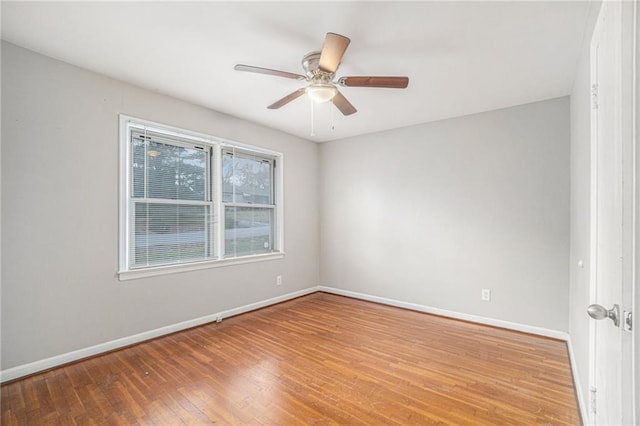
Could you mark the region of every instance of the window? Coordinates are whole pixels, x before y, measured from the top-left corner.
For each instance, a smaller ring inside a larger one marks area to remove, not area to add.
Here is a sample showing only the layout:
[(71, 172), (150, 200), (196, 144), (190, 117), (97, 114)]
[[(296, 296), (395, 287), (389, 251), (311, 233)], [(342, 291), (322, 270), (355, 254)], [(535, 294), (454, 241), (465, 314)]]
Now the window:
[(281, 194), (282, 158), (281, 154), (127, 117), (121, 116), (121, 213), (120, 275), (121, 279), (216, 266), (238, 261), (253, 261), (282, 256)]
[(188, 144), (186, 140), (172, 140), (154, 132), (137, 129), (131, 132), (131, 192), (129, 209), (131, 228), (129, 243), (130, 260), (128, 265), (133, 268), (201, 260), (212, 257), (212, 231), (211, 220), (212, 204), (209, 190), (211, 149), (207, 147)]
[(239, 256), (249, 254), (272, 252), (274, 243), (273, 230), (275, 206), (273, 192), (273, 160), (232, 150), (223, 152), (222, 163), (223, 194), (222, 199), (224, 207), (225, 235), (225, 256)]

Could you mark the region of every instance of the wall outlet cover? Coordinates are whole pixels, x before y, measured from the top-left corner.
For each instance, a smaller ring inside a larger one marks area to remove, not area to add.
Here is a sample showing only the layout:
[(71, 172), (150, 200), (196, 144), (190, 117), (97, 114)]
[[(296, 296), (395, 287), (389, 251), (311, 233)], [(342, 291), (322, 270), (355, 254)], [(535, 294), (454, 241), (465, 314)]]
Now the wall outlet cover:
[(486, 301), (490, 301), (491, 299), (491, 290), (489, 289), (482, 289), (481, 294), (481, 300)]

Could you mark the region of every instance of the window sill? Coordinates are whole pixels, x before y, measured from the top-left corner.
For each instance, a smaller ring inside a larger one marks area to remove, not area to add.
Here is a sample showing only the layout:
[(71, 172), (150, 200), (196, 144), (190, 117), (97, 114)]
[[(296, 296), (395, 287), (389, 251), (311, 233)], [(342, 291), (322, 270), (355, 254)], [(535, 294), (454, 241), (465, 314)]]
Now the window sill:
[(175, 265), (169, 265), (130, 270), (122, 271), (118, 272), (118, 277), (120, 281), (130, 280), (170, 274), (200, 270), (242, 264), (281, 259), (285, 257), (285, 252), (272, 253), (239, 257), (227, 259), (213, 260)]

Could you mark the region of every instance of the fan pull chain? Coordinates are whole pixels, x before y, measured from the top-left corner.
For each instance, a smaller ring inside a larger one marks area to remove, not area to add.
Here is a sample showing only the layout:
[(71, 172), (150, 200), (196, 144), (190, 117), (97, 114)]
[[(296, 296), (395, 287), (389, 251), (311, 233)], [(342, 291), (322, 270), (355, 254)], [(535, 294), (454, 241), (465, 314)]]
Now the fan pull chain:
[(331, 105), (329, 106), (330, 110), (331, 132), (335, 131), (334, 111), (333, 104), (333, 100), (330, 101)]
[(310, 99), (311, 113), (311, 132), (310, 136), (313, 137), (315, 136), (314, 125), (314, 101)]

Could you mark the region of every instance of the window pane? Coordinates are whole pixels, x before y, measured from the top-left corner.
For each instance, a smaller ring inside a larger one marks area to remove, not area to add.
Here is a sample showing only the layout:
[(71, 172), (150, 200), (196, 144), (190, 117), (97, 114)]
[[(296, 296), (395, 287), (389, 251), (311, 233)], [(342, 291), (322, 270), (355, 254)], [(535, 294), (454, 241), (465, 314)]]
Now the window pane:
[(247, 157), (225, 153), (223, 156), (222, 173), (223, 183), (223, 202), (262, 204), (273, 204), (272, 195), (272, 162), (263, 158), (257, 157)]
[(208, 151), (195, 148), (179, 148), (180, 164), (178, 178), (178, 198), (182, 200), (196, 200), (205, 201), (210, 200), (207, 191), (208, 163), (209, 153)]
[(273, 251), (273, 216), (274, 210), (269, 208), (235, 207), (225, 207), (225, 255), (230, 257), (271, 252)]
[[(152, 139), (146, 142), (141, 138), (134, 137), (132, 140), (133, 144), (133, 196), (137, 198), (145, 198), (145, 183), (147, 191), (146, 198), (153, 198), (177, 200), (191, 200), (208, 201), (207, 191), (208, 163), (208, 151), (195, 148), (188, 148), (159, 142)], [(145, 178), (145, 166), (146, 168), (146, 181)]]
[(178, 186), (179, 164), (178, 151), (180, 147), (154, 142), (149, 142), (147, 153), (147, 181), (148, 189), (147, 198), (178, 199)]
[(138, 198), (144, 197), (145, 161), (145, 154), (146, 146), (144, 140), (139, 137), (133, 137), (132, 142), (132, 155), (133, 157), (131, 174), (133, 179), (133, 197)]
[(210, 256), (209, 231), (209, 206), (178, 205), (135, 202), (134, 235), (131, 242), (132, 258), (132, 266), (142, 266), (173, 263), (203, 259)]

